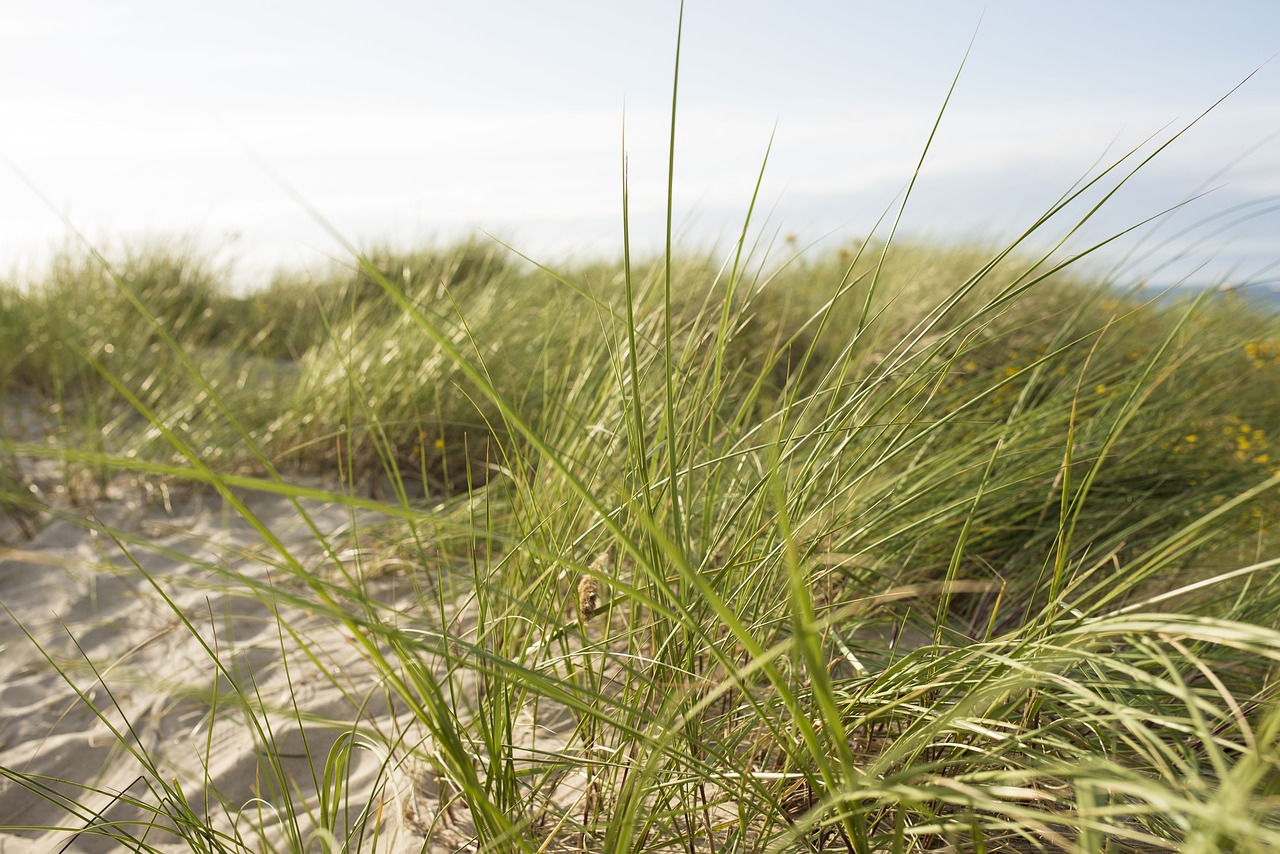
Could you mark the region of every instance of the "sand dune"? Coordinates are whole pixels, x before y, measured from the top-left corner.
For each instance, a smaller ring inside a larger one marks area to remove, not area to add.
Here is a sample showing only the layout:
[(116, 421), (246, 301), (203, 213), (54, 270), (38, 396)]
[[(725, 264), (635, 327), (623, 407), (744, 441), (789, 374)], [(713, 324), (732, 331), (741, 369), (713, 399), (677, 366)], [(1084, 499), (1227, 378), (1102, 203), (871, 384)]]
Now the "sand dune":
[[(378, 690), (379, 677), (346, 628), (286, 600), (300, 585), (280, 570), (281, 554), (214, 491), (188, 491), (162, 501), (137, 489), (114, 488), (79, 519), (67, 515), (48, 521), (29, 539), (0, 552), (0, 659), (0, 852), (120, 850), (120, 843), (82, 830), (95, 822), (118, 822), (129, 833), (162, 850), (185, 851), (188, 847), (157, 814), (176, 812), (162, 805), (162, 784), (178, 784), (192, 808), (208, 815), (213, 826), (254, 842), (260, 830), (268, 848), (289, 849), (292, 838), (275, 811), (287, 799), (303, 806), (296, 833), (311, 850), (321, 850), (317, 830), (322, 824), (356, 850), (372, 847), (375, 832), (378, 851), (421, 851), (433, 808), (417, 784), (430, 785), (431, 776), (378, 744), (415, 745), (412, 718)], [(323, 574), (334, 566), (294, 505), (278, 495), (245, 495), (249, 508), (285, 545), (293, 558)], [(351, 531), (370, 520), (335, 504), (307, 503), (305, 511), (333, 548), (350, 552)], [(333, 749), (351, 744), (346, 795), (328, 820), (316, 815), (325, 761)], [(412, 589), (401, 577), (374, 581), (379, 599), (412, 614)], [(249, 716), (235, 696), (233, 684), (267, 711)], [(268, 756), (277, 755), (291, 791), (280, 793)], [(446, 843), (444, 829), (428, 847)]]

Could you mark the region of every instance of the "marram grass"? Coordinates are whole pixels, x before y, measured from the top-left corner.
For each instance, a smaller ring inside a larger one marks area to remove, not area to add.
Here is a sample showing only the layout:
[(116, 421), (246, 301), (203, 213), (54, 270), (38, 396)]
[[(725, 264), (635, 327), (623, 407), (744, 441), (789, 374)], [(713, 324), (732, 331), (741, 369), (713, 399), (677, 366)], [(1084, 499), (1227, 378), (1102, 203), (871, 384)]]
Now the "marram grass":
[[(257, 447), (184, 465), (150, 437), (177, 428), (191, 438), (216, 426), (164, 423), (164, 411), (196, 411), (182, 394), (233, 396), (238, 385), (222, 376), (237, 340), (205, 340), (193, 392), (156, 394), (141, 419), (113, 400), (128, 370), (85, 381), (83, 396), (57, 396), (26, 380), (12, 385), (65, 411), (66, 437), (93, 427), (74, 420), (88, 410), (114, 425), (98, 451), (12, 441), (10, 502), (22, 502), (23, 463), (37, 456), (171, 485), (189, 478), (308, 497), (281, 473), (329, 464), (357, 488), (329, 499), (388, 512), (392, 521), (364, 529), (367, 547), (421, 589), (419, 619), (410, 631), (356, 578), (279, 561), (278, 572), (302, 583), (251, 587), (241, 595), (296, 603), (351, 630), (388, 690), (433, 737), (431, 754), (404, 753), (403, 736), (347, 721), (386, 756), (387, 784), (403, 766), (450, 782), (448, 806), (415, 804), (413, 814), (458, 813), (483, 849), (724, 850), (1106, 850), (1263, 850), (1275, 843), (1273, 662), (1280, 653), (1275, 594), (1273, 408), (1260, 391), (1276, 381), (1275, 323), (1216, 302), (1169, 308), (1064, 279), (1045, 301), (1033, 289), (996, 309), (981, 300), (913, 334), (910, 317), (930, 317), (928, 297), (890, 298), (868, 329), (899, 324), (900, 343), (863, 347), (808, 340), (804, 373), (787, 363), (823, 302), (804, 307), (784, 268), (740, 287), (727, 324), (694, 301), (672, 318), (671, 362), (661, 343), (665, 309), (633, 310), (636, 352), (630, 352), (615, 271), (595, 268), (567, 295), (545, 276), (514, 265), (508, 279), (530, 289), (528, 329), (547, 330), (532, 305), (576, 301), (588, 322), (501, 342), (527, 348), (519, 397), (494, 385), (466, 394), (466, 374), (417, 339), (425, 323), (483, 380), (502, 356), (475, 334), (495, 287), (467, 285), (477, 303), (397, 293), (411, 321), (371, 298), (345, 318), (327, 317), (310, 350), (260, 369), (298, 375), (332, 352), (347, 389), (333, 401), (242, 383), (262, 395), (239, 440)], [(202, 808), (160, 776), (140, 802), (173, 837), (210, 850), (239, 850), (257, 836), (202, 832)], [(570, 715), (569, 740), (530, 754), (517, 732), (521, 722)], [(637, 428), (651, 448), (671, 441), (681, 463), (672, 489), (663, 460), (633, 455)], [(473, 632), (454, 635), (447, 602), (459, 595), (482, 616)], [(324, 420), (327, 433), (277, 444), (277, 426)], [(936, 249), (901, 247), (961, 282), (969, 252), (947, 273)], [(274, 713), (243, 692), (225, 696), (250, 722)], [(371, 813), (337, 847), (376, 847)], [(412, 370), (360, 356), (361, 346), (412, 355)], [(287, 798), (271, 810), (295, 810), (300, 828), (328, 809)], [(675, 438), (666, 435), (661, 387), (676, 385)], [(90, 814), (92, 787), (67, 804), (69, 828)], [(403, 408), (406, 391), (436, 405), (384, 416), (379, 397)], [(458, 418), (448, 419), (430, 382), (451, 384)], [(465, 674), (485, 685), (478, 701), (448, 687)], [(382, 315), (380, 332), (347, 336), (364, 315)], [(714, 386), (704, 366), (721, 352), (727, 367)], [(774, 289), (788, 297), (789, 312), (763, 308)], [(119, 538), (125, 554), (145, 554), (146, 540)], [(667, 494), (684, 508), (678, 543)], [(692, 261), (687, 294), (710, 265)], [(374, 481), (392, 485), (375, 501), (364, 490)], [(708, 304), (726, 282), (704, 282)], [(67, 663), (49, 666), (80, 685)], [(441, 817), (417, 825), (437, 834)]]
[[(1215, 295), (1180, 304), (1152, 301), (1024, 247), (937, 247), (876, 238), (783, 264), (744, 243), (726, 259), (672, 250), (655, 260), (544, 270), (491, 243), (359, 255), (318, 282), (287, 275), (249, 296), (231, 297), (199, 256), (165, 246), (112, 259), (67, 255), (39, 283), (0, 292), (9, 399), (28, 399), (44, 419), (9, 432), (0, 466), (3, 509), (28, 528), (52, 517), (89, 526), (109, 548), (117, 574), (146, 582), (181, 631), (200, 640), (208, 669), (167, 687), (176, 704), (238, 723), (263, 756), (253, 795), (222, 790), (214, 772), (178, 780), (150, 753), (122, 699), (141, 678), (126, 658), (97, 662), (82, 647), (30, 633), (12, 642), (39, 646), (50, 681), (63, 681), (142, 770), (127, 794), (5, 767), (6, 788), (59, 805), (63, 829), (143, 850), (407, 850), (448, 844), (488, 851), (1267, 851), (1279, 844), (1277, 666), (1280, 662), (1280, 552), (1273, 528), (1280, 482), (1280, 324)], [(94, 519), (94, 502), (130, 481), (166, 501), (178, 490), (214, 491), (263, 543), (254, 564), (187, 554), (204, 590), (273, 616), (272, 654), (296, 672), (347, 685), (313, 638), (335, 626), (373, 680), (342, 717), (308, 708), (303, 691), (268, 698), (147, 566), (164, 549), (137, 531)], [(264, 520), (257, 497), (285, 497), (314, 541), (309, 556)], [(323, 501), (347, 509), (351, 522), (338, 542), (317, 521)], [(106, 796), (129, 801), (131, 822), (95, 822)], [(325, 748), (297, 753), (281, 733), (329, 733)], [(51, 463), (74, 491), (31, 489)], [(375, 756), (373, 782), (352, 783), (358, 759)]]

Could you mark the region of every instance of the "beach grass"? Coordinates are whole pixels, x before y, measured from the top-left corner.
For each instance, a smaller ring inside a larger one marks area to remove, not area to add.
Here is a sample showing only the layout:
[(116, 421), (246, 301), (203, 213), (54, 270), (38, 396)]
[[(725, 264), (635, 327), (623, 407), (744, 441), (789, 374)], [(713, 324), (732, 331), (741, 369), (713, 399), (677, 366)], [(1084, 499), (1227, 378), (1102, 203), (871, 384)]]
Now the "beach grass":
[[(183, 780), (136, 733), (121, 695), (141, 678), (126, 660), (102, 661), (31, 632), (6, 642), (46, 650), (45, 665), (141, 769), (138, 787), (121, 796), (88, 779), (53, 778), (6, 767), (7, 791), (34, 794), (66, 811), (60, 830), (144, 850), (414, 850), (429, 843), (488, 851), (1267, 851), (1279, 844), (1277, 667), (1279, 659), (1280, 322), (1226, 292), (1175, 302), (1123, 287), (1071, 255), (1035, 248), (1080, 224), (1053, 213), (1006, 246), (936, 245), (901, 239), (890, 228), (831, 250), (797, 255), (757, 242), (750, 217), (729, 252), (666, 249), (657, 256), (542, 268), (496, 242), (360, 251), (316, 278), (288, 272), (242, 296), (224, 289), (217, 267), (181, 243), (112, 256), (70, 250), (39, 281), (0, 287), (4, 395), (29, 402), (39, 416), (34, 436), (9, 428), (0, 459), (0, 505), (28, 528), (50, 518), (78, 521), (109, 541), (120, 573), (142, 579), (204, 653), (203, 668), (164, 677), (174, 706), (201, 711), (190, 745), (206, 773)], [(264, 543), (257, 575), (212, 557), (187, 556), (204, 588), (265, 609), (276, 639), (264, 648), (289, 669), (287, 697), (267, 696), (173, 590), (151, 575), (148, 538), (87, 511), (133, 486), (162, 495), (184, 487), (213, 494)], [(261, 757), (251, 794), (226, 789), (216, 773), (215, 732), (244, 731)], [(293, 668), (344, 689), (352, 710), (346, 717), (309, 708)], [(335, 626), (373, 681), (356, 685), (311, 636)], [(264, 495), (287, 501), (310, 536), (287, 541), (255, 502)], [(31, 489), (35, 463), (59, 465), (66, 495)], [(350, 522), (336, 538), (317, 521), (318, 505), (342, 507)], [(357, 786), (350, 769), (371, 755), (377, 771)], [(107, 803), (131, 808), (129, 821), (100, 821)], [(313, 734), (287, 747), (282, 731)]]
[[(139, 292), (188, 363), (155, 348), (147, 322), (114, 321), (130, 337), (70, 325), (102, 293), (94, 272), (82, 288), (64, 285), (64, 262), (10, 314), (37, 328), (73, 329), (52, 357), (31, 358), (8, 380), (48, 410), (61, 443), (9, 442), (8, 503), (22, 499), (22, 458), (59, 459), (70, 471), (193, 482), (237, 498), (255, 489), (317, 497), (290, 478), (325, 471), (332, 480), (326, 499), (354, 509), (387, 509), (365, 546), (420, 591), (411, 628), (366, 581), (367, 565), (303, 563), (285, 547), (272, 586), (234, 581), (279, 609), (283, 600), (346, 627), (381, 680), (390, 702), (430, 737), (413, 746), (360, 720), (316, 722), (345, 727), (384, 753), (389, 782), (396, 767), (440, 779), (484, 850), (540, 850), (581, 844), (605, 850), (1264, 849), (1274, 842), (1275, 321), (1214, 296), (1187, 304), (1156, 303), (1063, 274), (1007, 299), (1028, 265), (1009, 260), (961, 294), (983, 265), (977, 251), (901, 245), (868, 269), (881, 273), (863, 334), (849, 334), (867, 301), (867, 244), (779, 269), (746, 267), (740, 282), (717, 270), (711, 258), (679, 258), (667, 307), (664, 265), (600, 266), (555, 275), (494, 257), (478, 276), (416, 282), (411, 264), (455, 254), (464, 271), (476, 245), (363, 262), (316, 285), (312, 326), (260, 307), (280, 299), (283, 287), (236, 299), (206, 289), (195, 261), (157, 253), (142, 269), (169, 271), (169, 292)], [(146, 802), (184, 840), (236, 851), (253, 839), (242, 804), (221, 804), (239, 836), (155, 772)], [(306, 848), (304, 827), (342, 826), (354, 851), (374, 843), (373, 814), (342, 824), (329, 807), (296, 801), (285, 773), (262, 789), (274, 812), (294, 813), (286, 848)], [(295, 352), (253, 352), (272, 334), (271, 317), (297, 321)], [(204, 702), (233, 705), (248, 722), (283, 713), (242, 691)], [(182, 324), (165, 314), (209, 292), (208, 326)], [(330, 763), (314, 756), (319, 790), (345, 796)], [(559, 722), (542, 744), (522, 729)]]

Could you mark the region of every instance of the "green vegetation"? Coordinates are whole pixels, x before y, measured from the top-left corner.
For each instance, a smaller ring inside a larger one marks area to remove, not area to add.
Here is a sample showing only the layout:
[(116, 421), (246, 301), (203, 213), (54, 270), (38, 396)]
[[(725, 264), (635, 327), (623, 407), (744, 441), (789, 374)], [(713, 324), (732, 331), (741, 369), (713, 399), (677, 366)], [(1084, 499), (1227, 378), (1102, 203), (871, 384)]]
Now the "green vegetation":
[[(5, 507), (78, 519), (69, 503), (41, 507), (24, 484), (24, 460), (56, 460), (81, 504), (121, 477), (213, 489), (272, 545), (270, 583), (240, 575), (234, 564), (200, 563), (231, 594), (340, 626), (380, 680), (355, 719), (326, 718), (297, 701), (262, 696), (207, 645), (209, 673), (225, 673), (227, 686), (209, 696), (191, 673), (188, 700), (239, 714), (270, 761), (251, 799), (219, 791), (216, 780), (174, 780), (157, 767), (128, 720), (111, 730), (143, 768), (142, 821), (89, 829), (146, 850), (180, 842), (197, 851), (259, 851), (268, 817), (282, 849), (380, 850), (393, 773), (411, 767), (436, 784), (439, 812), (417, 818), (428, 831), (460, 822), (482, 851), (1266, 851), (1280, 844), (1280, 713), (1275, 702), (1280, 646), (1280, 544), (1271, 526), (1280, 508), (1280, 324), (1226, 298), (1154, 305), (1016, 244), (989, 251), (872, 239), (821, 255), (780, 260), (743, 244), (726, 259), (690, 254), (545, 271), (490, 243), (364, 256), (317, 282), (287, 275), (247, 297), (230, 297), (198, 255), (164, 246), (113, 260), (68, 254), (31, 288), (0, 290), (5, 393), (35, 400), (54, 439), (13, 437), (0, 460)], [(255, 491), (329, 501), (350, 507), (353, 523), (341, 550), (323, 539), (323, 561), (304, 561), (247, 506)], [(48, 663), (106, 723), (129, 663), (50, 658)], [(8, 783), (66, 804), (66, 828), (85, 828), (102, 799), (92, 780), (59, 781), (84, 796), (57, 795), (46, 778), (6, 768)], [(311, 799), (271, 733), (281, 714), (301, 728), (334, 733), (328, 754), (306, 752)], [(355, 793), (344, 769), (362, 749), (383, 757), (378, 785)], [(86, 519), (113, 539), (143, 575), (146, 541)], [(413, 592), (412, 622), (372, 582), (390, 576)], [(280, 620), (277, 652), (285, 653), (299, 628)], [(200, 616), (172, 607), (192, 635)]]
[[(290, 598), (356, 632), (390, 692), (437, 738), (431, 772), (450, 781), (488, 851), (586, 842), (606, 850), (656, 850), (682, 844), (743, 851), (833, 846), (858, 850), (1104, 846), (1268, 848), (1275, 840), (1273, 667), (1280, 650), (1274, 533), (1279, 433), (1280, 325), (1223, 299), (1164, 308), (1056, 273), (1045, 277), (1012, 255), (990, 268), (976, 250), (867, 244), (770, 269), (748, 261), (731, 273), (698, 256), (676, 259), (668, 313), (662, 263), (543, 272), (483, 243), (401, 255), (385, 252), (316, 284), (285, 277), (246, 298), (229, 297), (197, 256), (160, 247), (105, 268), (88, 258), (60, 258), (43, 284), (3, 292), (8, 393), (38, 400), (62, 442), (8, 442), (7, 504), (24, 504), (19, 458), (51, 457), (106, 482), (124, 472), (172, 482), (193, 478), (233, 495), (258, 486), (289, 493), (292, 473), (321, 470), (348, 483), (329, 498), (362, 507), (379, 483), (398, 521), (357, 533), (415, 583), (434, 628), (404, 631), (363, 584), (319, 584), (319, 570), (278, 554), (278, 570), (300, 583), (256, 594)], [(543, 755), (523, 753), (512, 733), (538, 714), (572, 716), (567, 742)], [(455, 704), (443, 672), (473, 671), (484, 684), (481, 700)], [(603, 584), (602, 614), (582, 621), (573, 605), (580, 577)], [(446, 615), (459, 596), (484, 617), (468, 635), (453, 635)], [(159, 778), (161, 812), (199, 810)], [(557, 793), (584, 772), (591, 790), (569, 809)], [(242, 696), (246, 714), (264, 714), (258, 697)]]

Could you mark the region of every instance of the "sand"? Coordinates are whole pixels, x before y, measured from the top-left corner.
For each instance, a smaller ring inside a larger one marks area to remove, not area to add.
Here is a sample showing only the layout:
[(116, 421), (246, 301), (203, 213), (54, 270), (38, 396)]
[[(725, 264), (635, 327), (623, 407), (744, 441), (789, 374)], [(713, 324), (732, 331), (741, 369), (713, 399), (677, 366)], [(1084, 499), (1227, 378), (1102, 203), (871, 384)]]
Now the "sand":
[[(62, 509), (23, 528), (10, 519), (0, 556), (0, 656), (0, 853), (122, 850), (119, 842), (79, 831), (96, 822), (136, 822), (126, 829), (160, 850), (187, 851), (189, 846), (154, 818), (164, 783), (180, 785), (189, 803), (224, 831), (238, 825), (242, 838), (255, 849), (290, 850), (290, 837), (273, 811), (284, 799), (274, 786), (261, 741), (272, 739), (292, 789), (288, 796), (314, 813), (297, 827), (308, 850), (323, 850), (317, 831), (317, 776), (335, 745), (346, 745), (354, 722), (364, 727), (350, 756), (348, 795), (329, 828), (356, 850), (388, 851), (466, 850), (466, 820), (437, 822), (432, 773), (400, 752), (389, 756), (383, 744), (402, 736), (405, 747), (423, 743), (410, 715), (379, 690), (379, 677), (347, 628), (295, 604), (273, 602), (271, 591), (299, 589), (280, 568), (281, 554), (212, 489), (176, 488), (172, 492), (121, 480), (83, 508), (54, 500)], [(249, 507), (305, 566), (332, 573), (334, 566), (294, 505), (281, 496), (245, 492)], [(305, 511), (352, 572), (357, 568), (356, 533), (378, 514), (309, 501)], [(419, 601), (402, 571), (371, 582), (370, 590), (392, 609), (387, 612), (411, 626)], [(252, 720), (231, 698), (231, 679), (274, 711)], [(52, 464), (26, 462), (27, 472), (50, 496), (59, 489)], [(14, 775), (49, 786), (47, 798), (30, 791)], [(81, 805), (66, 809), (55, 801), (62, 792)], [(98, 524), (129, 541), (119, 543)]]

